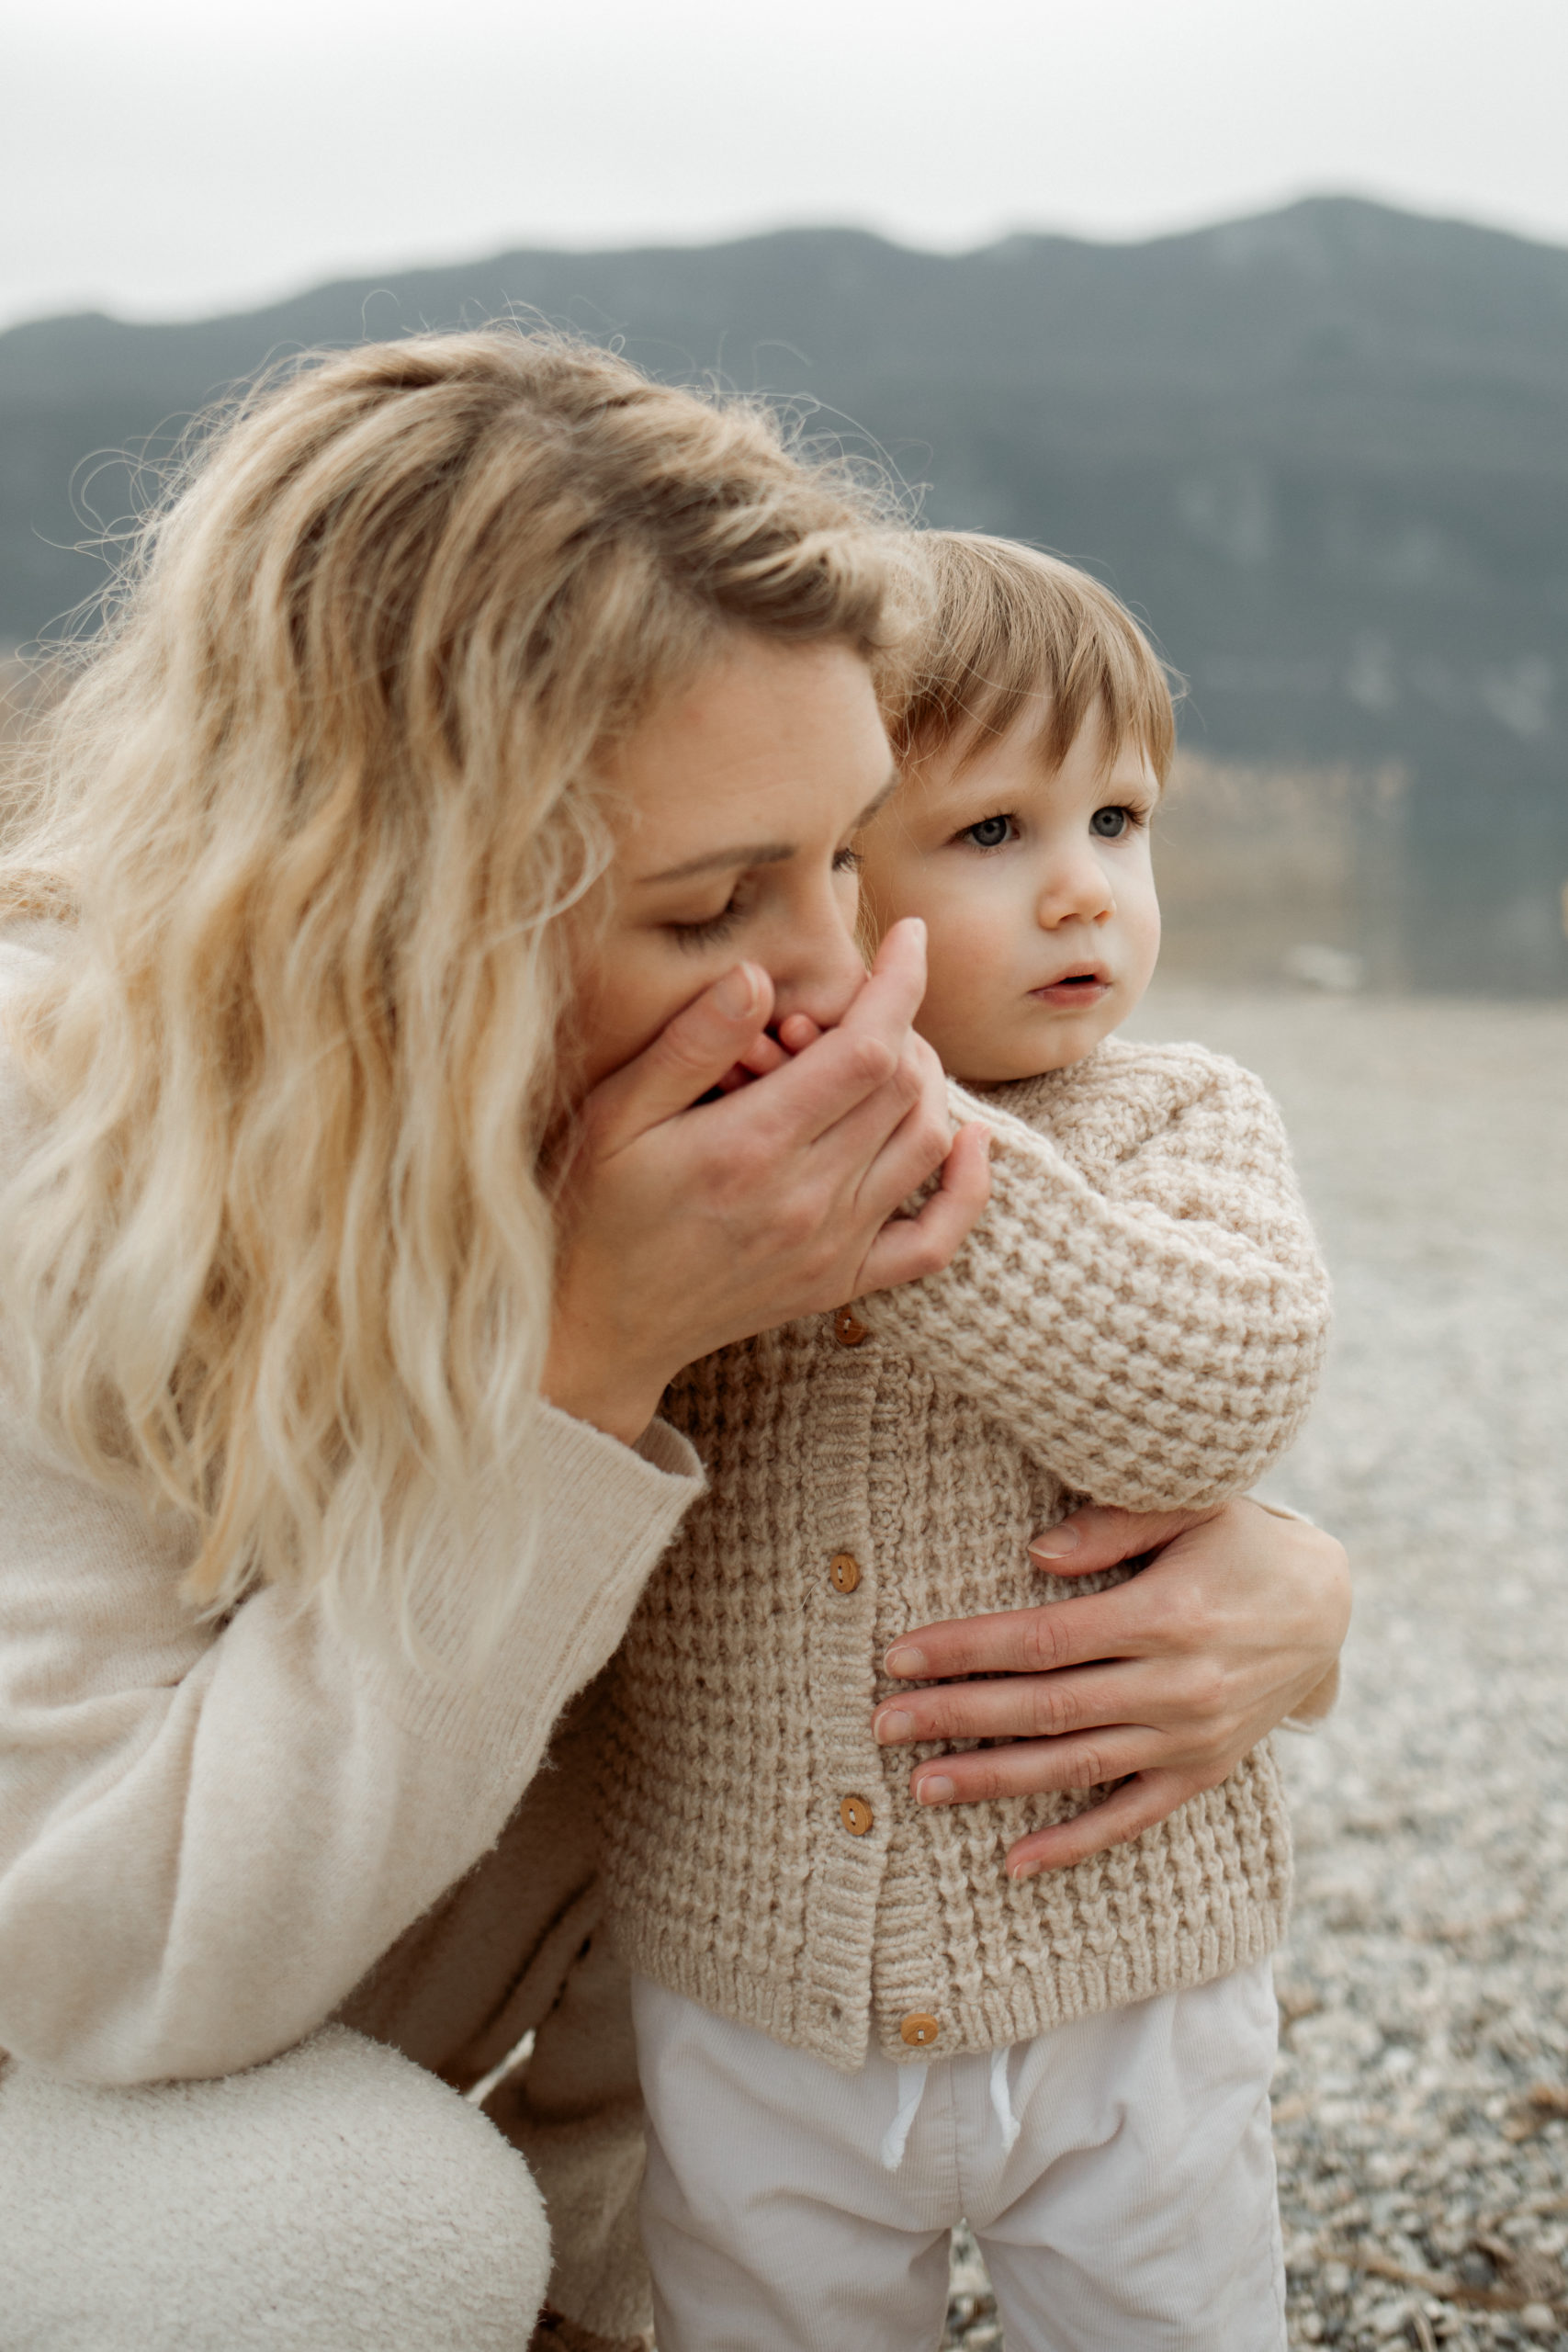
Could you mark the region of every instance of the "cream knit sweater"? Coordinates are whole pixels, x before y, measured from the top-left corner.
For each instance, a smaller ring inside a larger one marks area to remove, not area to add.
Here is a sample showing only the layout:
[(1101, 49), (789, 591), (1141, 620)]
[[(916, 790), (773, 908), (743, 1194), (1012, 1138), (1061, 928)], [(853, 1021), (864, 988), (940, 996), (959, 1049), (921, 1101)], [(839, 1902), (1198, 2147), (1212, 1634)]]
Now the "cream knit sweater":
[(1309, 1407), (1325, 1342), (1328, 1293), (1274, 1107), (1256, 1079), (1202, 1048), (1109, 1042), (1074, 1069), (995, 1091), (983, 1107), (996, 1129), (991, 1206), (943, 1273), (724, 1351), (682, 1375), (664, 1408), (703, 1457), (711, 1482), (644, 1596), (619, 1656), (606, 1756), (607, 1894), (620, 1949), (633, 1968), (721, 2013), (852, 2070), (874, 2043), (895, 2060), (991, 2048), (1031, 2037), (1068, 2018), (1211, 1979), (1269, 1951), (1280, 1933), (1291, 1876), (1288, 1829), (1271, 1752), (1260, 1747), (1226, 1781), (1134, 1841), (1068, 1871), (1010, 1883), (1002, 1859), (1016, 1838), (1094, 1799), (1043, 1797), (928, 1811), (908, 1794), (911, 1751), (875, 1746), (870, 1713), (893, 1687), (878, 1668), (887, 1645), (917, 1623), (1084, 1591), (1033, 1571), (1024, 1547), (1077, 1496), (1137, 1509), (1207, 1504), (1244, 1490), (1289, 1443)]
[[(0, 1377), (0, 2046), (54, 2075), (107, 2085), (218, 2075), (273, 2057), (336, 2013), (442, 2064), (470, 2029), (475, 1982), (505, 1967), (507, 1912), (528, 1913), (528, 1820), (515, 1812), (563, 1707), (613, 1651), (648, 1574), (702, 1483), (688, 1443), (657, 1422), (635, 1451), (548, 1408), (540, 1408), (542, 1544), (513, 1618), (478, 1673), (461, 1671), (470, 1597), (517, 1543), (525, 1497), (498, 1493), (468, 1550), (455, 1553), (419, 1630), (435, 1664), (430, 1672), (336, 1630), (318, 1609), (257, 1591), (222, 1625), (199, 1619), (178, 1595), (189, 1545), (180, 1527), (150, 1519), (44, 1453)], [(0, 1043), (0, 1173), (29, 1117), (26, 1095)], [(7, 1000), (37, 969), (28, 933), (0, 934), (0, 1041)]]

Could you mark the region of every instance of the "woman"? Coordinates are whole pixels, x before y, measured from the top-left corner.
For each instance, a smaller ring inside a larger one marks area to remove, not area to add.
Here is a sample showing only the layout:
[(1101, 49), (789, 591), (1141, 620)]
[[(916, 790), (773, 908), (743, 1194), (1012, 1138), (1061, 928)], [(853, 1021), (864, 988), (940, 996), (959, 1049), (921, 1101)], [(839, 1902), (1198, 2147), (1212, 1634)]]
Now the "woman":
[[(473, 2081), (537, 2018), (592, 2016), (592, 1997), (557, 1999), (591, 1927), (578, 1778), (565, 1764), (523, 1803), (560, 1711), (604, 1661), (700, 1471), (655, 1411), (671, 1374), (717, 1344), (942, 1265), (985, 1201), (979, 1137), (949, 1138), (936, 1063), (909, 1029), (923, 979), (918, 927), (900, 927), (868, 980), (854, 956), (848, 839), (888, 780), (873, 673), (897, 639), (897, 546), (843, 483), (798, 465), (757, 416), (651, 386), (618, 360), (544, 339), (490, 334), (370, 348), (306, 370), (236, 422), (149, 532), (138, 579), (51, 733), (39, 815), (7, 870), (0, 1115), (0, 2214), (10, 2340), (63, 2346), (525, 2344), (548, 2267), (539, 2198), (512, 2148), (446, 2086)], [(1332, 1546), (1239, 1506), (1131, 1587), (1048, 1612), (1052, 1632), (932, 1632), (928, 1671), (1022, 1666), (1017, 1730), (1059, 1734), (1026, 1762), (1047, 1786), (1106, 1715), (1149, 1724), (1145, 1803), (1167, 1810), (1321, 1684), (1344, 1625)], [(693, 1001), (667, 888), (699, 864), (766, 900), (773, 948)], [(786, 1065), (767, 1027), (796, 1009), (827, 1034)], [(1090, 1525), (1076, 1566), (1153, 1539)], [(553, 2123), (594, 2102), (558, 2065)], [(893, 1213), (940, 1166), (942, 1182), (916, 1219)], [(960, 1728), (962, 1685), (919, 1700)]]

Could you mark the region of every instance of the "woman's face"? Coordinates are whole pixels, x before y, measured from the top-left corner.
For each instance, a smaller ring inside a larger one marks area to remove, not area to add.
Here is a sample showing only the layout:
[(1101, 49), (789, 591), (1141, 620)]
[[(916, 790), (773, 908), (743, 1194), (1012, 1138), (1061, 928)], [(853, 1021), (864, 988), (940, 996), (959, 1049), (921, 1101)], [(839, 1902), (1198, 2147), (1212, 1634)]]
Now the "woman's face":
[(837, 1023), (866, 974), (852, 937), (858, 894), (852, 836), (893, 785), (892, 761), (864, 661), (840, 642), (787, 647), (742, 632), (687, 685), (655, 710), (607, 766), (615, 839), (612, 867), (578, 923), (572, 960), (576, 994), (569, 1034), (581, 1092), (637, 1056), (687, 1003), (742, 960), (765, 968), (776, 991), (772, 1025), (799, 1011), (824, 1027)]

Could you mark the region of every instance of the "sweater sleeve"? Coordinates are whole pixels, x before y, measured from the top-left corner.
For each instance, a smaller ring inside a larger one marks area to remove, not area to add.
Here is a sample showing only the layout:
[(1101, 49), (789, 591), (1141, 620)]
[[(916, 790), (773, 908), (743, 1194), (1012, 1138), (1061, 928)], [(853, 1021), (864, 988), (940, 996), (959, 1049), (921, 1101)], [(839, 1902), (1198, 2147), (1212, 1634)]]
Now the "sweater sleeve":
[[(476, 1557), (456, 1555), (421, 1634), (426, 1665), (354, 1643), (318, 1609), (259, 1591), (220, 1628), (200, 1621), (178, 1598), (183, 1555), (172, 1532), (41, 1454), (25, 1424), (0, 1417), (0, 2045), (59, 2076), (104, 2084), (211, 2075), (267, 2059), (322, 2022), (393, 1940), (493, 1844), (536, 1766), (559, 1708), (612, 1653), (648, 1573), (702, 1482), (686, 1442), (657, 1422), (635, 1452), (545, 1406), (541, 1433), (542, 1535), (522, 1599), (478, 1668), (463, 1666), (465, 1628), (476, 1593)], [(498, 1507), (475, 1532), (473, 1550), (507, 1544), (512, 1512)]]
[(1008, 1112), (953, 1091), (957, 1117), (986, 1116), (994, 1128), (992, 1194), (987, 1212), (946, 1269), (926, 1280), (870, 1296), (861, 1310), (869, 1325), (945, 1385), (965, 1392), (1066, 1484), (1100, 1503), (1139, 1510), (1203, 1507), (1245, 1490), (1292, 1442), (1311, 1403), (1325, 1342), (1329, 1292), (1275, 1107), (1259, 1080), (1224, 1057), (1186, 1046), (1124, 1046), (1098, 1063), (1094, 1084), (1061, 1090), (1047, 1134)]

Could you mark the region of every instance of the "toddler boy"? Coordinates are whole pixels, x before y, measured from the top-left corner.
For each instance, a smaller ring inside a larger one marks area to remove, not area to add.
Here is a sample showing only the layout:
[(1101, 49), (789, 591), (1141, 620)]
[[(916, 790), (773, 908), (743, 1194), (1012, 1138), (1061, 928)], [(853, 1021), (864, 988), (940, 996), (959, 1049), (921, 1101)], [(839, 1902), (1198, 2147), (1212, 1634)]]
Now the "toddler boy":
[(1288, 1904), (1290, 1838), (1268, 1747), (1159, 1826), (1074, 1868), (1035, 1873), (1032, 1839), (1140, 1769), (1137, 1726), (1102, 1736), (1095, 1790), (946, 1807), (942, 1758), (877, 1746), (898, 1695), (881, 1661), (909, 1625), (1038, 1601), (1028, 1541), (1082, 1498), (1144, 1510), (1210, 1504), (1244, 1490), (1291, 1442), (1311, 1401), (1325, 1332), (1326, 1286), (1272, 1102), (1252, 1077), (1200, 1046), (1129, 1045), (1114, 1035), (1147, 987), (1159, 941), (1148, 831), (1173, 744), (1166, 676), (1129, 616), (1097, 582), (1023, 547), (931, 533), (934, 611), (890, 725), (904, 782), (862, 841), (863, 909), (874, 928), (915, 912), (928, 924), (931, 982), (919, 1023), (953, 1078), (955, 1116), (985, 1115), (995, 1129), (991, 1205), (942, 1273), (730, 1347), (683, 1374), (663, 1408), (703, 1455), (711, 1483), (654, 1578), (619, 1656), (606, 1784), (610, 1915), (631, 1969), (650, 2150), (642, 2211), (662, 2352), (913, 2352), (939, 2337), (951, 2226), (966, 2215), (987, 2259), (1010, 2352), (1262, 2352), (1285, 2341), (1268, 2099), (1276, 2024), (1268, 1965)]

